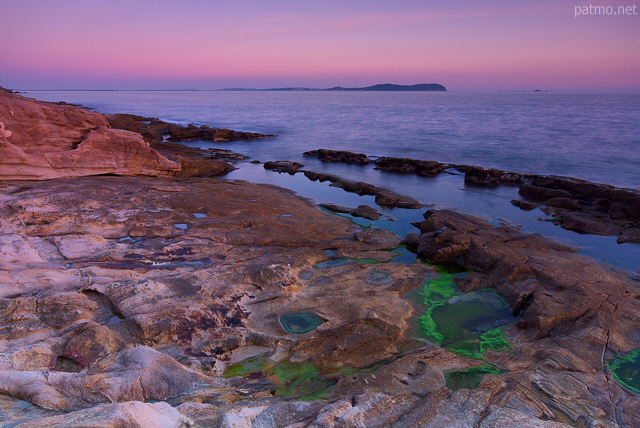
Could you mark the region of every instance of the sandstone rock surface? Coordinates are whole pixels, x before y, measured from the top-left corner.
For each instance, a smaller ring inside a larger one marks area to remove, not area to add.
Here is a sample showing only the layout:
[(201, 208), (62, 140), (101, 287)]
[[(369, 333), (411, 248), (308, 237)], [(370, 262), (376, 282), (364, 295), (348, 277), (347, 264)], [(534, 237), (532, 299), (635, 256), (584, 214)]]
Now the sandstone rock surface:
[(107, 121), (101, 114), (72, 106), (42, 102), (5, 92), (0, 92), (0, 166), (0, 179), (27, 179), (38, 180), (65, 177), (103, 174), (132, 175), (171, 176), (180, 171), (180, 164), (169, 160), (150, 147), (139, 134), (111, 129)]
[[(640, 347), (635, 328), (640, 317), (638, 281), (572, 253), (573, 249), (505, 226), (495, 228), (474, 217), (447, 211), (429, 211), (410, 240), (421, 255), (433, 261), (459, 263), (476, 271), (456, 280), (460, 289), (494, 288), (522, 318), (504, 331), (512, 350), (483, 352), (483, 362), (408, 337), (417, 310), (403, 296), (437, 274), (424, 264), (385, 263), (400, 239), (385, 230), (363, 230), (339, 217), (326, 214), (285, 189), (217, 179), (166, 180), (154, 178), (88, 177), (37, 182), (1, 182), (0, 233), (3, 257), (0, 263), (0, 421), (17, 426), (242, 426), (257, 427), (360, 426), (495, 427), (634, 426), (640, 419), (640, 399), (613, 379), (605, 364), (615, 356)], [(450, 390), (447, 375), (488, 366), (500, 369), (494, 374), (485, 374), (478, 388)], [(294, 401), (280, 396), (306, 396), (316, 383), (329, 386), (328, 393), (310, 401)], [(292, 327), (286, 317), (319, 320), (309, 328)]]

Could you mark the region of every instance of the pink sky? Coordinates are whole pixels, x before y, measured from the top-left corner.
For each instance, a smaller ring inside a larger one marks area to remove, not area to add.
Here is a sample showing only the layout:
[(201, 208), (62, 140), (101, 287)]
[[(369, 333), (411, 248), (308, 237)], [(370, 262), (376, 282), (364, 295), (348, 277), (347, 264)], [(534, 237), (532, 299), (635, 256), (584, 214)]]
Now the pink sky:
[(636, 15), (575, 15), (576, 7), (594, 5), (609, 6), (617, 13), (619, 5), (633, 7), (635, 2), (621, 1), (568, 2), (564, 0), (512, 1), (383, 1), (369, 0), (316, 2), (296, 0), (285, 1), (123, 0), (3, 0), (0, 28), (0, 50), (4, 56), (0, 68), (0, 86), (21, 89), (158, 89), (305, 86), (309, 87), (364, 86), (386, 82), (404, 84), (441, 82), (450, 90), (528, 90), (535, 89), (640, 91), (640, 0), (635, 8)]

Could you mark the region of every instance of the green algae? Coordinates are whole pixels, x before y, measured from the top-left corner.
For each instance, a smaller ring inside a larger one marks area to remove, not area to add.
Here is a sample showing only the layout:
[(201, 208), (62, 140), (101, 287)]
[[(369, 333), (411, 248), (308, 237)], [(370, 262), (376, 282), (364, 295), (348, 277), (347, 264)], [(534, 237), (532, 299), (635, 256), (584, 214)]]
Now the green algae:
[(439, 331), (438, 326), (432, 316), (434, 309), (445, 304), (447, 300), (457, 294), (452, 276), (448, 275), (443, 276), (425, 281), (421, 291), (422, 300), (425, 310), (418, 320), (419, 327), (421, 331), (421, 336), (441, 345), (445, 337)]
[(273, 381), (276, 386), (276, 393), (278, 396), (295, 398), (307, 398), (320, 395), (322, 391), (333, 385), (333, 382), (325, 381), (319, 378), (319, 370), (314, 366), (310, 364), (295, 364), (287, 361), (274, 365), (272, 373), (268, 377)]
[(479, 344), (481, 353), (487, 350), (491, 350), (499, 352), (502, 351), (510, 351), (511, 347), (510, 343), (504, 338), (504, 327), (500, 327), (488, 331), (480, 336), (480, 342)]
[(443, 262), (436, 264), (431, 263), (427, 263), (427, 264), (435, 266), (436, 272), (442, 275), (452, 275), (464, 273), (466, 274), (469, 270), (464, 267), (454, 263), (448, 262)]
[[(223, 376), (227, 378), (238, 377), (243, 377), (251, 375), (258, 375), (273, 382), (276, 388), (275, 395), (304, 401), (309, 400), (327, 399), (330, 395), (337, 382), (335, 379), (344, 376), (348, 376), (359, 373), (372, 373), (389, 362), (383, 361), (364, 368), (356, 368), (348, 366), (324, 372), (309, 363), (293, 363), (287, 360), (277, 362), (263, 356), (249, 359), (230, 366), (224, 371)], [(324, 375), (333, 375), (330, 380), (326, 380)]]
[(286, 314), (280, 315), (279, 319), (280, 323), (287, 332), (295, 334), (303, 334), (311, 331), (315, 329), (325, 321), (309, 313), (293, 313), (291, 314)]
[(452, 264), (437, 268), (442, 276), (425, 281), (419, 293), (419, 301), (409, 296), (420, 315), (417, 319), (417, 327), (410, 332), (414, 337), (426, 339), (460, 355), (482, 360), (482, 354), (488, 350), (503, 352), (511, 350), (509, 343), (505, 340), (502, 327), (513, 322), (513, 315), (506, 302), (491, 289), (477, 290), (466, 293), (459, 292), (455, 286), (454, 279), (465, 275), (460, 266)]
[(447, 387), (452, 391), (456, 391), (462, 389), (474, 389), (478, 387), (482, 381), (483, 377), (487, 374), (499, 374), (503, 372), (489, 365), (479, 367), (473, 367), (466, 370), (454, 371), (444, 373)]
[(465, 337), (445, 347), (451, 351), (461, 355), (481, 360), (483, 359), (482, 354), (488, 350), (500, 352), (508, 352), (512, 349), (508, 341), (504, 337), (504, 327), (499, 327), (490, 330), (480, 335), (477, 334)]
[(457, 295), (450, 299), (444, 305), (439, 305), (432, 310), (431, 316), (438, 327), (438, 330), (443, 337), (442, 344), (448, 344), (474, 334), (480, 334), (509, 323), (513, 321), (513, 315), (506, 302), (502, 299), (492, 290), (476, 290), (471, 292)]
[(637, 393), (640, 393), (640, 348), (639, 348), (624, 356), (619, 355), (607, 365), (610, 370), (614, 379), (623, 386)]
[(222, 376), (228, 378), (239, 377), (243, 377), (248, 375), (252, 373), (256, 373), (264, 371), (268, 369), (276, 363), (269, 364), (269, 360), (268, 360), (263, 357), (258, 357), (256, 358), (251, 358), (235, 364), (228, 366), (223, 373)]

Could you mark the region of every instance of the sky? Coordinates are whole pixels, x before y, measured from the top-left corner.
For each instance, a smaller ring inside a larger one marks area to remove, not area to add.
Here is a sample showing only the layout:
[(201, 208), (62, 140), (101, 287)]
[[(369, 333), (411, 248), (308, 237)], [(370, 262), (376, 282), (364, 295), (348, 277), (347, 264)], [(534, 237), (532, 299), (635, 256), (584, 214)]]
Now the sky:
[[(325, 88), (336, 86), (366, 86), (381, 83), (413, 84), (420, 83), (439, 83), (454, 91), (510, 90), (583, 90), (640, 91), (640, 1), (557, 0), (484, 0), (415, 1), (411, 0), (320, 0), (236, 0), (232, 1), (176, 0), (0, 0), (1, 19), (0, 24), (0, 86), (16, 89), (216, 89), (232, 87), (263, 88), (294, 86)], [(594, 7), (603, 5), (602, 14)]]

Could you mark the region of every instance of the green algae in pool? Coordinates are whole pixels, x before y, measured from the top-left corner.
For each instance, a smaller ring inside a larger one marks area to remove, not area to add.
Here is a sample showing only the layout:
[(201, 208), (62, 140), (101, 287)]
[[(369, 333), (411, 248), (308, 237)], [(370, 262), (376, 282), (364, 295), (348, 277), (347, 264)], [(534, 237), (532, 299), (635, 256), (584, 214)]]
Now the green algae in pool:
[(442, 339), (443, 344), (451, 343), (469, 335), (480, 334), (501, 326), (511, 323), (513, 319), (513, 314), (504, 300), (497, 295), (494, 290), (477, 290), (471, 292), (454, 296), (443, 305), (439, 305), (432, 310), (431, 316), (436, 325)]
[(499, 374), (503, 372), (488, 365), (480, 367), (474, 367), (461, 371), (444, 372), (447, 388), (453, 391), (456, 391), (460, 389), (474, 389), (478, 387), (486, 374)]
[(640, 349), (636, 349), (625, 356), (617, 356), (608, 366), (615, 380), (625, 387), (637, 393), (640, 393)]
[(303, 334), (315, 329), (325, 321), (309, 313), (293, 313), (291, 314), (286, 314), (280, 315), (279, 320), (284, 329), (289, 333), (298, 334)]
[[(510, 344), (504, 339), (502, 327), (512, 323), (514, 319), (513, 315), (506, 302), (496, 294), (494, 290), (486, 289), (463, 293), (458, 292), (453, 281), (455, 277), (463, 276), (463, 273), (450, 274), (442, 273), (440, 277), (425, 281), (420, 292), (420, 300), (416, 306), (415, 299), (412, 299), (417, 309), (422, 312), (417, 321), (417, 326), (411, 333), (416, 337), (425, 338), (456, 353), (482, 360), (482, 353), (488, 350), (501, 351), (510, 351)], [(455, 265), (444, 267), (448, 270), (458, 270)]]

